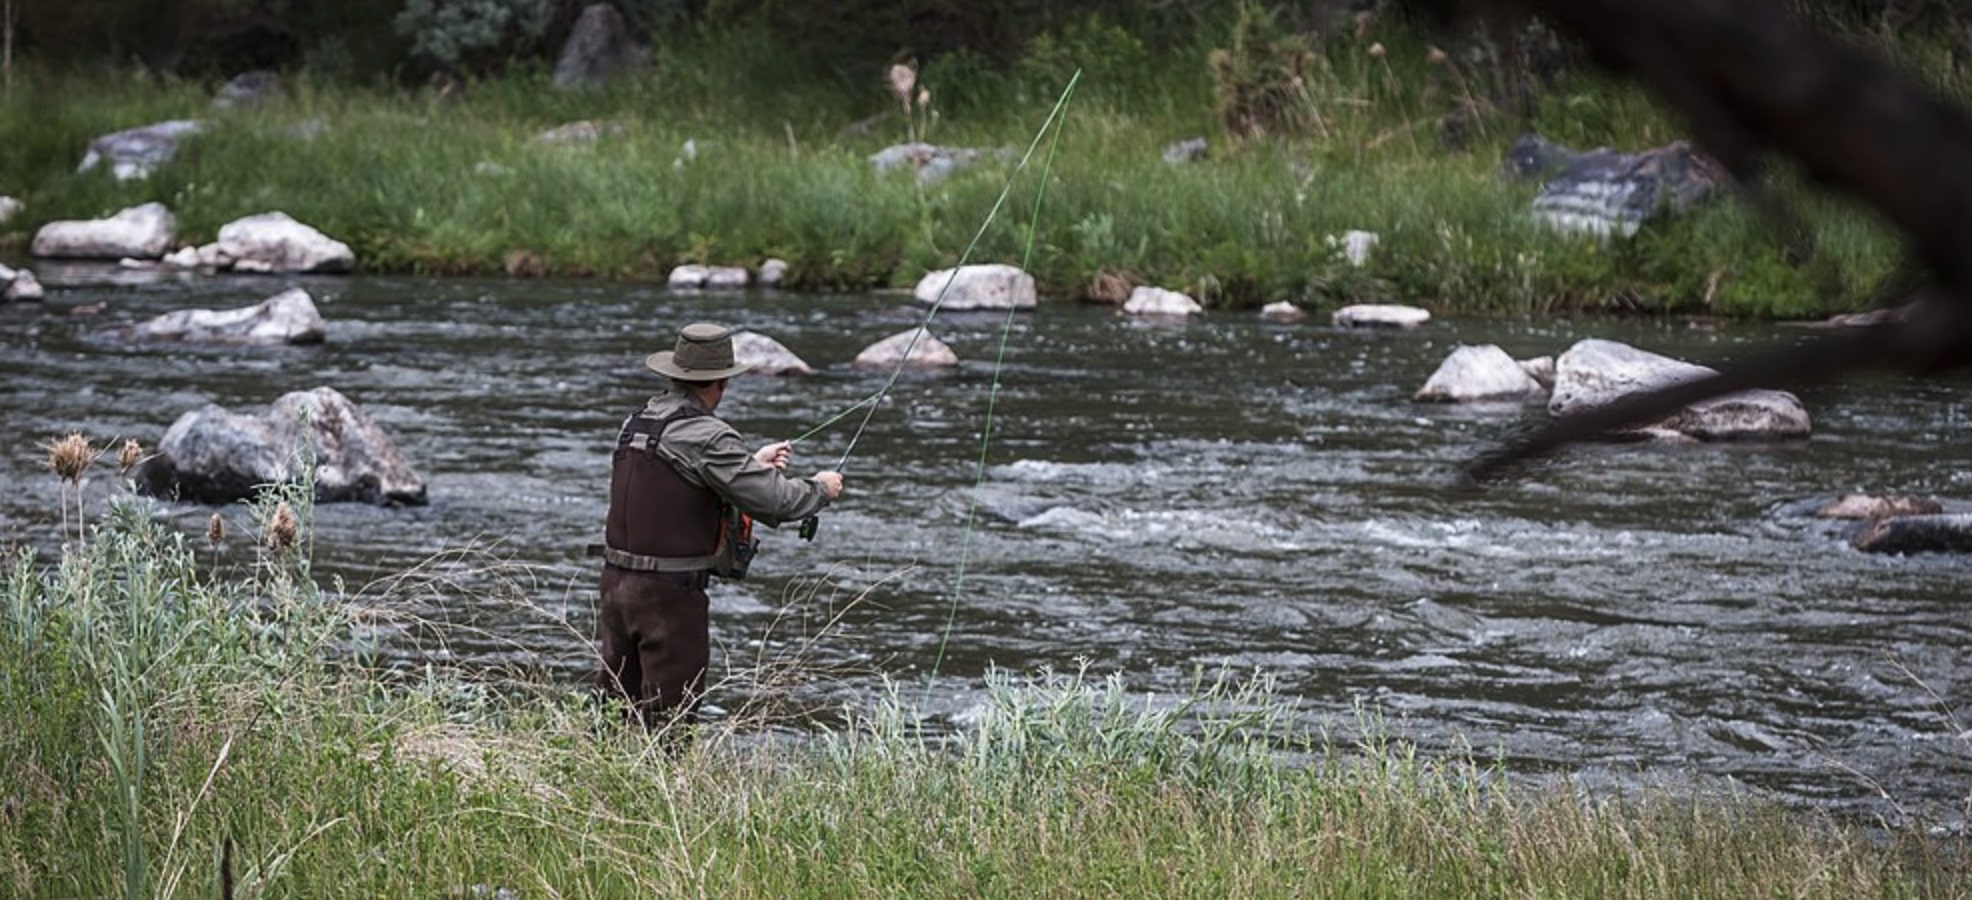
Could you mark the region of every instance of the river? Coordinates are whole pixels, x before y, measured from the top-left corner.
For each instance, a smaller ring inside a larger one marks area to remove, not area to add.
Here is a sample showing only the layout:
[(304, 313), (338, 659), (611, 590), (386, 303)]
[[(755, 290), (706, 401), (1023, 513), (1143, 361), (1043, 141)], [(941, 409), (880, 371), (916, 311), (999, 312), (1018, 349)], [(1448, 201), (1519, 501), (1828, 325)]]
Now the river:
[[(1200, 666), (1266, 672), (1296, 715), (1346, 738), (1363, 720), (1430, 753), (1466, 748), (1524, 774), (1624, 786), (1663, 778), (1736, 786), (1794, 803), (1962, 826), (1972, 790), (1971, 574), (1958, 556), (1867, 556), (1848, 547), (1844, 527), (1806, 513), (1849, 490), (1920, 493), (1968, 509), (1966, 382), (1880, 378), (1804, 393), (1816, 435), (1796, 444), (1676, 447), (1616, 444), (1579, 448), (1478, 492), (1449, 489), (1450, 472), (1538, 409), (1414, 405), (1408, 397), (1458, 343), (1496, 343), (1518, 357), (1558, 353), (1580, 338), (1601, 336), (1702, 363), (1807, 334), (1795, 327), (1658, 320), (1442, 319), (1412, 332), (1357, 332), (1221, 312), (1184, 324), (1143, 322), (1057, 301), (1012, 321), (981, 472), (981, 444), (1004, 316), (942, 313), (932, 327), (965, 361), (956, 373), (903, 375), (846, 460), (848, 493), (809, 542), (769, 532), (752, 581), (713, 586), (715, 676), (767, 662), (771, 685), (714, 693), (723, 708), (770, 695), (790, 717), (873, 703), (889, 680), (924, 690), (931, 717), (961, 720), (992, 670), (1090, 669), (1150, 695), (1185, 691)], [(398, 510), (337, 503), (316, 511), (315, 570), (349, 602), (377, 610), (383, 658), (578, 682), (592, 669), (587, 641), (596, 570), (583, 547), (599, 538), (613, 431), (658, 383), (640, 364), (685, 321), (715, 318), (777, 338), (820, 370), (812, 376), (738, 379), (720, 411), (758, 442), (797, 436), (876, 390), (888, 375), (849, 366), (860, 348), (915, 324), (924, 313), (899, 295), (677, 294), (655, 285), (381, 277), (307, 279), (101, 277), (49, 270), (47, 302), (0, 307), (1, 406), (15, 446), (0, 457), (0, 544), (55, 545), (60, 491), (42, 448), (68, 430), (156, 444), (175, 417), (208, 402), (250, 413), (287, 391), (334, 386), (380, 422), (429, 484), (430, 506)], [(105, 338), (105, 330), (179, 308), (249, 305), (293, 283), (309, 289), (331, 326), (323, 346), (267, 349), (140, 348)], [(797, 471), (835, 465), (859, 415), (798, 446)], [(211, 508), (160, 503), (157, 514), (201, 533)], [(85, 492), (95, 513), (116, 488), (106, 463)], [(251, 527), (238, 506), (223, 511), (236, 533)]]

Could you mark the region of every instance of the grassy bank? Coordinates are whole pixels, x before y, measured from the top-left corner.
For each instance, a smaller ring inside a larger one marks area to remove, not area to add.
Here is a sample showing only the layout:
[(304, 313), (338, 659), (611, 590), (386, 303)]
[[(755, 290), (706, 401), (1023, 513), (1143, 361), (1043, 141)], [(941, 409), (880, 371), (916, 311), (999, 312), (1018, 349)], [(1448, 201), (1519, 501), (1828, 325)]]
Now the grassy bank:
[[(1201, 35), (1196, 48), (1152, 51), (1091, 25), (1076, 43), (1046, 43), (1009, 69), (964, 54), (932, 61), (919, 76), (931, 97), (906, 119), (886, 85), (801, 70), (750, 34), (703, 34), (666, 51), (647, 74), (604, 91), (575, 95), (553, 91), (543, 73), (520, 71), (444, 93), (335, 86), (292, 72), (285, 99), (260, 110), (219, 112), (208, 107), (213, 86), (102, 72), (83, 75), (24, 71), (0, 106), (0, 192), (26, 199), (29, 212), (9, 225), (16, 250), (43, 220), (99, 216), (138, 202), (161, 200), (179, 215), (182, 242), (206, 242), (226, 220), (278, 208), (354, 246), (362, 268), (387, 272), (500, 273), (659, 280), (679, 262), (752, 265), (769, 256), (788, 259), (795, 287), (834, 289), (912, 284), (926, 269), (955, 263), (1009, 178), (1012, 163), (994, 160), (927, 187), (906, 172), (876, 174), (866, 157), (914, 135), (948, 147), (1025, 148), (1077, 66), (1085, 77), (1068, 110), (1030, 265), (1047, 295), (1083, 297), (1101, 274), (1188, 291), (1213, 306), (1246, 307), (1285, 298), (1319, 309), (1360, 301), (1420, 302), (1446, 312), (1630, 311), (1805, 318), (1867, 306), (1866, 292), (1892, 265), (1895, 245), (1870, 218), (1778, 179), (1771, 191), (1801, 212), (1801, 227), (1781, 231), (1732, 198), (1612, 243), (1555, 234), (1528, 220), (1534, 186), (1503, 181), (1498, 170), (1505, 146), (1529, 128), (1579, 147), (1645, 148), (1679, 138), (1681, 129), (1633, 89), (1581, 71), (1542, 84), (1534, 95), (1482, 66), (1434, 56), (1429, 41), (1398, 26), (1328, 41), (1292, 102), (1304, 130), (1295, 136), (1230, 137), (1219, 122), (1209, 52), (1229, 35)], [(213, 125), (152, 179), (121, 184), (75, 169), (89, 138), (122, 128), (191, 116)], [(982, 241), (976, 261), (1019, 261), (1026, 246), (1040, 159)], [(556, 147), (531, 139), (540, 131), (578, 119), (607, 120), (619, 129), (593, 143)], [(1382, 242), (1365, 267), (1348, 264), (1333, 239), (1351, 228), (1378, 232)], [(1160, 158), (1166, 144), (1197, 135), (1210, 139), (1208, 158), (1175, 167)]]
[(346, 639), (360, 612), (309, 580), (305, 493), (258, 504), (249, 531), (221, 537), (230, 553), (162, 527), (135, 505), (120, 505), (101, 522), (75, 523), (60, 559), (15, 558), (0, 579), (0, 770), (10, 773), (0, 807), (0, 894), (22, 897), (867, 896), (1154, 896), (1963, 897), (1963, 850), (1912, 835), (1873, 840), (1852, 827), (1740, 797), (1653, 792), (1602, 798), (1517, 783), (1470, 759), (1428, 759), (1380, 737), (1342, 748), (1296, 728), (1262, 680), (1203, 680), (1192, 695), (1153, 703), (1091, 673), (1000, 679), (966, 730), (927, 743), (914, 732), (907, 690), (849, 714), (850, 725), (808, 738), (765, 740), (767, 722), (743, 712), (677, 754), (561, 685), (523, 684), (496, 691), (442, 672), (388, 675), (351, 663)]

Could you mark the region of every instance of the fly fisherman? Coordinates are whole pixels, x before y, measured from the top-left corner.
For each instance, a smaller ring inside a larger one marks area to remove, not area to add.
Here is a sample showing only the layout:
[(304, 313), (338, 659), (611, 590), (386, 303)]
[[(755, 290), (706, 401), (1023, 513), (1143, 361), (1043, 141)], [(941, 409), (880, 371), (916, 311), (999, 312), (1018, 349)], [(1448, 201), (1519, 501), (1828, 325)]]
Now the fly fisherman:
[(597, 628), (601, 666), (599, 688), (607, 694), (626, 698), (647, 729), (693, 724), (710, 656), (707, 585), (710, 576), (742, 579), (758, 542), (750, 535), (752, 520), (773, 526), (810, 517), (841, 495), (844, 483), (839, 472), (823, 471), (803, 480), (783, 474), (792, 453), (789, 442), (774, 443), (749, 454), (736, 430), (714, 415), (732, 377), (752, 367), (736, 364), (731, 328), (711, 323), (693, 323), (679, 330), (673, 350), (656, 352), (646, 359), (647, 368), (671, 379), (671, 390), (654, 396), (622, 425), (613, 455)]

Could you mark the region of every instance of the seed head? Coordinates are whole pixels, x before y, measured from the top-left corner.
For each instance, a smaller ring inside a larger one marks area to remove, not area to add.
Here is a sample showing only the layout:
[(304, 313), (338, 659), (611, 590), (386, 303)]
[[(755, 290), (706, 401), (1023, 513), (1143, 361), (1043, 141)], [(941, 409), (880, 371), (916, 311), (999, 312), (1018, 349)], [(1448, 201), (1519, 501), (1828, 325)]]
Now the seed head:
[(1382, 59), (1386, 52), (1384, 46), (1379, 42), (1373, 44), (1368, 48), (1367, 52), (1370, 57), (1374, 59)]
[(1443, 64), (1447, 61), (1448, 56), (1444, 50), (1434, 46), (1428, 49), (1426, 59), (1427, 63), (1434, 65), (1439, 65)]
[(889, 83), (893, 91), (907, 107), (912, 95), (912, 90), (915, 85), (916, 71), (914, 67), (904, 63), (897, 63), (890, 66), (887, 74)]
[(120, 470), (126, 472), (142, 459), (142, 446), (133, 439), (126, 438), (121, 447), (118, 458)]
[(79, 481), (81, 474), (94, 457), (95, 452), (86, 439), (79, 433), (72, 433), (65, 437), (50, 443), (48, 447), (49, 452), (48, 465), (63, 481)]
[(225, 540), (226, 530), (224, 520), (218, 512), (214, 512), (209, 519), (206, 535), (209, 544), (214, 547), (218, 546)]
[(916, 96), (917, 106), (921, 109), (929, 105), (931, 96), (928, 88), (920, 87)]
[(265, 543), (269, 548), (279, 551), (293, 546), (297, 537), (298, 523), (291, 506), (284, 500), (278, 503), (266, 526)]

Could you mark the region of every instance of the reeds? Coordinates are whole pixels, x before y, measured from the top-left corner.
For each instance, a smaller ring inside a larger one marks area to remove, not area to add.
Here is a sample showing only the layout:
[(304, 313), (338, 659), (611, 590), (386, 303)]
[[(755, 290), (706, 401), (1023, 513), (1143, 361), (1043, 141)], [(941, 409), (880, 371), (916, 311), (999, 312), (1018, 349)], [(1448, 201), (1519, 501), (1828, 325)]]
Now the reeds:
[[(655, 752), (653, 740), (562, 682), (520, 677), (502, 683), (443, 667), (348, 666), (349, 610), (416, 612), (425, 596), (503, 603), (503, 582), (542, 574), (503, 568), (489, 548), (464, 548), (329, 605), (300, 577), (285, 582), (260, 565), (214, 579), (186, 540), (127, 504), (113, 504), (94, 541), (51, 570), (21, 558), (0, 577), (0, 757), (9, 772), (9, 854), (0, 855), (0, 892), (12, 896), (206, 896), (224, 876), (241, 896), (659, 895), (772, 896), (1460, 896), (1759, 897), (1953, 896), (1964, 885), (1964, 854), (1914, 835), (1869, 840), (1853, 827), (1744, 796), (1673, 785), (1605, 799), (1517, 778), (1463, 753), (1434, 758), (1397, 739), (1372, 711), (1314, 732), (1262, 675), (1205, 670), (1187, 692), (1149, 696), (1087, 664), (1062, 673), (994, 673), (959, 715), (935, 715), (909, 701), (915, 686), (852, 701), (830, 721), (788, 720), (775, 685), (789, 678), (829, 678), (827, 635), (864, 610), (866, 591), (840, 597), (821, 584), (799, 587), (757, 658), (716, 690), (760, 698), (682, 753)], [(290, 511), (305, 534), (306, 505), (287, 495)], [(550, 627), (567, 613), (537, 610)], [(586, 603), (590, 583), (569, 586)], [(532, 581), (511, 602), (539, 593)]]

